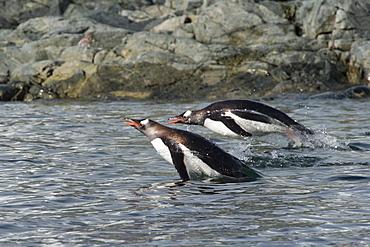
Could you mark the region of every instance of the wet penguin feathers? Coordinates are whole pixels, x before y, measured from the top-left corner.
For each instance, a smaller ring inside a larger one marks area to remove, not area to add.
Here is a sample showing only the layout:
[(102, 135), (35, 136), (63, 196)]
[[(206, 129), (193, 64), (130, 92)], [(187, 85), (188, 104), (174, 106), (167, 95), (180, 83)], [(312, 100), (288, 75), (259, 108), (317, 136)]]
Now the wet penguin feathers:
[(261, 135), (271, 133), (283, 133), (288, 132), (288, 134), (294, 132), (298, 135), (304, 136), (308, 134), (314, 134), (314, 132), (297, 122), (281, 111), (260, 102), (249, 100), (226, 100), (213, 103), (202, 109), (192, 111), (188, 110), (178, 116), (169, 118), (170, 123), (181, 123), (202, 125), (216, 132), (224, 135), (237, 136), (237, 135), (245, 137), (255, 135)]
[(243, 161), (231, 155), (223, 150), (215, 144), (197, 134), (178, 129), (170, 128), (148, 119), (141, 120), (129, 119), (125, 119), (125, 124), (133, 126), (148, 137), (154, 147), (163, 158), (174, 165), (180, 176), (185, 181), (192, 179), (196, 179), (209, 177), (213, 178), (220, 177), (226, 177), (244, 181), (253, 181), (261, 177), (261, 174), (251, 168)]

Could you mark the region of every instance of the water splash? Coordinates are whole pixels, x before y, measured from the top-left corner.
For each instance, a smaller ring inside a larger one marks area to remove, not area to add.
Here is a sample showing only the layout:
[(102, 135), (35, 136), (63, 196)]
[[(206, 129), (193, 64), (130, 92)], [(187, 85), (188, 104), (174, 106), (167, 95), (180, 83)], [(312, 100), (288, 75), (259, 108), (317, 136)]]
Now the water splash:
[(307, 140), (306, 142), (311, 144), (313, 149), (314, 148), (323, 148), (348, 150), (348, 147), (346, 143), (341, 141), (337, 138), (328, 134), (325, 130), (320, 130), (315, 132), (315, 135), (310, 136)]

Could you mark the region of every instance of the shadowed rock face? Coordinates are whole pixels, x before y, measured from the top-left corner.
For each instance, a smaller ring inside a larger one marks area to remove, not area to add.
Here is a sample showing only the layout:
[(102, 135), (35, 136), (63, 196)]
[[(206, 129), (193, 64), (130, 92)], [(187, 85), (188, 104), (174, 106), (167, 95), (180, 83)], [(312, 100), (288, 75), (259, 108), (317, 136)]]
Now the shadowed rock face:
[[(49, 0), (43, 5), (29, 2), (25, 10), (25, 0), (8, 1), (0, 11), (0, 69), (2, 100), (32, 100), (42, 98), (87, 98), (104, 96), (110, 98), (158, 98), (162, 99), (181, 98), (203, 99), (236, 98), (253, 98), (280, 93), (342, 91), (355, 85), (367, 85), (370, 76), (370, 42), (370, 26), (362, 23), (370, 23), (370, 6), (367, 0), (334, 0), (326, 1), (306, 0), (301, 2), (267, 1), (257, 3), (246, 1), (159, 1), (155, 6), (149, 1), (107, 1), (103, 3), (87, 2), (76, 4), (69, 1)], [(88, 44), (81, 45), (88, 36)]]

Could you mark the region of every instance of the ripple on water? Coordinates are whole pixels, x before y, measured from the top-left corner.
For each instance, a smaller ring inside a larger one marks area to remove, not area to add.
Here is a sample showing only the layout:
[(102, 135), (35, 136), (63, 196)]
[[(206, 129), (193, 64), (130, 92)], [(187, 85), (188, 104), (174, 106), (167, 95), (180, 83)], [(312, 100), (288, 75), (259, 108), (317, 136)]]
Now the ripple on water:
[(165, 123), (168, 116), (176, 115), (187, 109), (197, 109), (207, 105), (211, 102), (154, 102), (44, 101), (25, 103), (14, 102), (2, 103), (0, 122), (0, 135), (3, 141), (0, 145), (0, 244), (37, 246), (50, 245), (77, 245), (188, 246), (216, 245), (231, 246), (260, 245), (264, 246), (351, 245), (370, 245), (368, 230), (370, 224), (369, 195), (369, 137), (366, 133), (369, 121), (367, 102), (357, 101), (356, 111), (350, 110), (351, 101), (338, 101), (282, 99), (268, 103), (286, 112), (298, 121), (320, 133), (317, 140), (325, 144), (290, 149), (278, 142), (266, 143), (257, 139), (234, 139), (221, 137), (200, 126), (174, 126), (195, 132), (207, 137), (234, 155), (245, 160), (265, 175), (260, 181), (246, 183), (217, 183), (213, 181), (199, 181), (181, 182), (175, 168), (160, 157), (150, 145), (146, 137), (122, 124), (123, 117), (148, 118)]

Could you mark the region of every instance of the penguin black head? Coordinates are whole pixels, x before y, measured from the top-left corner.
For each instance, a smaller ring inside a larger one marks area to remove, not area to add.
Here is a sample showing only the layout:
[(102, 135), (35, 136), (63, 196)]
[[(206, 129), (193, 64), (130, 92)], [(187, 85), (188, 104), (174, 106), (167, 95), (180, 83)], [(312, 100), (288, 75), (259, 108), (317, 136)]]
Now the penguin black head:
[(198, 125), (203, 123), (205, 115), (204, 117), (199, 111), (194, 111), (188, 110), (183, 113), (177, 116), (169, 118), (168, 120), (173, 120), (169, 122), (170, 124), (177, 123), (182, 123)]
[(157, 133), (156, 128), (158, 124), (155, 122), (151, 120), (147, 119), (143, 119), (139, 120), (135, 119), (125, 118), (124, 121), (125, 124), (132, 126), (136, 129), (138, 130), (145, 135), (151, 140), (155, 139), (157, 137)]
[(345, 96), (349, 98), (356, 99), (366, 98), (370, 96), (370, 89), (368, 87), (364, 86), (353, 86), (355, 87), (348, 88), (344, 93)]

